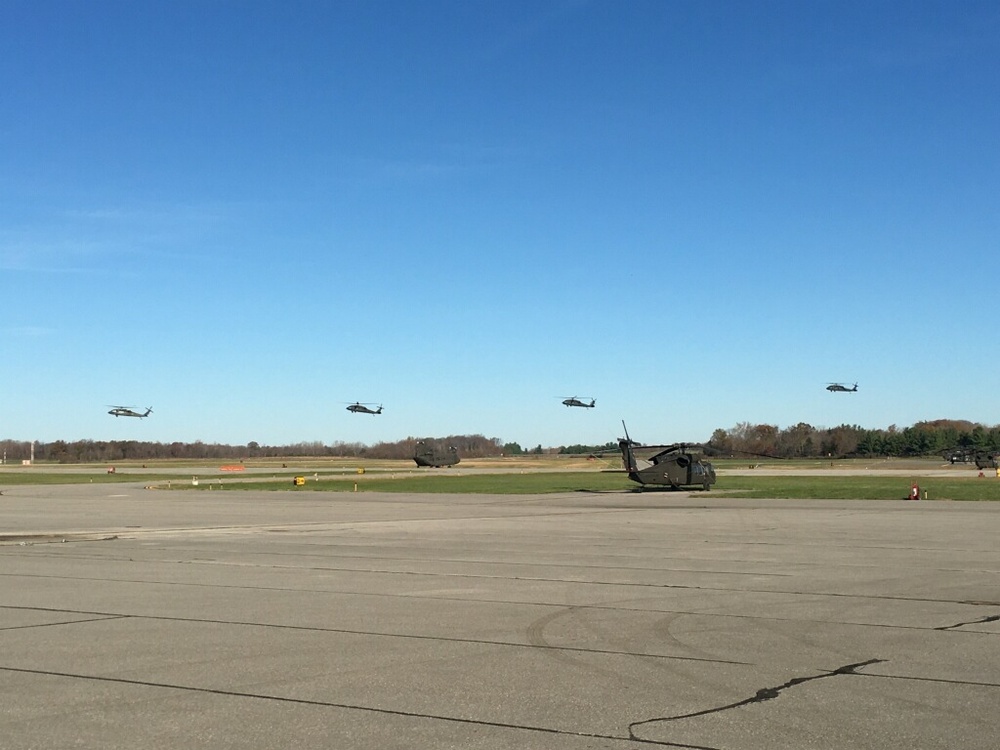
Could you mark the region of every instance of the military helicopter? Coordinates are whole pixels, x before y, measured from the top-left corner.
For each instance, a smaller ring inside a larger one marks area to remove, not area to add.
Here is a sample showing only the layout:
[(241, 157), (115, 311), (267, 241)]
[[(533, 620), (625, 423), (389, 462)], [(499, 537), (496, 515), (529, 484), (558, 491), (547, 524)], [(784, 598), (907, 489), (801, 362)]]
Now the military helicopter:
[(840, 383), (831, 383), (826, 386), (827, 390), (831, 392), (855, 392), (859, 389), (857, 383), (854, 384), (853, 387), (849, 388), (844, 384)]
[(143, 418), (147, 417), (152, 411), (151, 407), (147, 407), (146, 411), (143, 414), (134, 410), (135, 407), (118, 406), (113, 406), (107, 413), (116, 417), (116, 418), (122, 416), (128, 417)]
[(646, 459), (636, 458), (634, 448), (641, 445), (631, 440), (624, 422), (625, 438), (619, 438), (618, 442), (624, 465), (630, 479), (643, 486), (650, 485), (668, 486), (672, 489), (679, 489), (687, 487), (700, 487), (707, 492), (716, 481), (716, 474), (711, 462), (703, 461), (700, 455), (687, 449), (700, 447), (698, 445), (676, 444), (665, 446), (646, 446), (646, 448), (662, 449)]
[(561, 403), (568, 407), (572, 407), (595, 408), (595, 400), (590, 397), (590, 403), (587, 403), (576, 396), (565, 398)]
[(446, 450), (435, 445), (431, 445), (424, 441), (419, 441), (416, 445), (414, 456), (413, 458), (417, 466), (430, 467), (437, 468), (454, 465), (460, 462), (460, 458), (457, 453), (457, 449), (453, 446), (449, 446)]
[(982, 470), (987, 468), (991, 468), (995, 469), (1000, 467), (1000, 455), (998, 452), (968, 447), (966, 448), (955, 448), (943, 452), (943, 457), (951, 463), (975, 463), (977, 469)]
[(382, 414), (382, 407), (380, 404), (377, 409), (370, 408), (371, 404), (363, 404), (356, 402), (345, 407), (347, 410), (354, 413), (365, 413), (375, 415)]

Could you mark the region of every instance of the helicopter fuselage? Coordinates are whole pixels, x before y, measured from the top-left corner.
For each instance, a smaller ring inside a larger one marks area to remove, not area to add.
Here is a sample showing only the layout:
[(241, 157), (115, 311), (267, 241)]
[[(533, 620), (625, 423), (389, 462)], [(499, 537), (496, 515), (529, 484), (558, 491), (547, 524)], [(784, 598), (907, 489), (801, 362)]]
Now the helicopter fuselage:
[(422, 441), (417, 444), (413, 459), (417, 466), (439, 468), (454, 465), (460, 462), (460, 458), (457, 453), (457, 449), (453, 446), (445, 449), (430, 445)]
[(151, 407), (146, 409), (145, 413), (135, 412), (132, 408), (119, 406), (111, 408), (107, 413), (116, 417), (124, 416), (127, 417), (144, 418), (148, 416), (152, 411)]
[(359, 403), (355, 403), (346, 407), (347, 410), (354, 413), (363, 413), (377, 415), (382, 413), (382, 406), (380, 406), (376, 409), (372, 409), (365, 405)]
[(680, 444), (665, 446), (649, 458), (641, 459), (635, 455), (634, 447), (638, 445), (626, 435), (626, 438), (619, 439), (619, 447), (622, 453), (623, 465), (631, 480), (641, 485), (667, 486), (673, 489), (692, 488), (710, 489), (711, 485), (716, 483), (716, 473), (712, 463), (702, 460), (700, 455), (687, 450), (688, 445)]

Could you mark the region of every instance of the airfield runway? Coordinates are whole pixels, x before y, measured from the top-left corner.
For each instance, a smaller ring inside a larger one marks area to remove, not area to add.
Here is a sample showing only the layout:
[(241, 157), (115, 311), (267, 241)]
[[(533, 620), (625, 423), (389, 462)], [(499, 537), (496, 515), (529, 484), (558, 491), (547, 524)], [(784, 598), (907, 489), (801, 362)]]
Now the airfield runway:
[(1000, 506), (988, 503), (734, 500), (703, 493), (633, 492), (514, 496), (232, 491), (150, 491), (136, 485), (14, 486), (0, 495), (0, 746), (7, 750), (35, 748), (358, 748), (480, 748), (494, 750), (674, 747), (731, 750), (827, 748), (996, 748), (1000, 731)]

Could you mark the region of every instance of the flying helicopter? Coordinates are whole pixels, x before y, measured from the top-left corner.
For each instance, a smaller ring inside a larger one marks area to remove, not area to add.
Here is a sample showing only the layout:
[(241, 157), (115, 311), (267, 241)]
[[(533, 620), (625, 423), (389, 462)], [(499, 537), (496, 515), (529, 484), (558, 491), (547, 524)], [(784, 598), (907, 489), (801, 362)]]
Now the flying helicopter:
[(456, 447), (450, 446), (446, 449), (428, 443), (424, 441), (419, 441), (416, 445), (414, 456), (413, 458), (417, 466), (439, 468), (454, 465), (460, 462)]
[(854, 383), (853, 387), (848, 388), (845, 384), (839, 383), (831, 383), (826, 386), (827, 390), (831, 392), (855, 392), (859, 389), (857, 383)]
[(370, 404), (364, 404), (357, 402), (351, 404), (346, 407), (347, 410), (354, 413), (365, 413), (375, 415), (382, 414), (382, 405), (379, 405), (377, 409), (372, 409)]
[(128, 417), (143, 418), (147, 417), (152, 411), (151, 407), (147, 407), (145, 412), (141, 413), (134, 410), (136, 407), (116, 406), (113, 406), (107, 413), (116, 417), (116, 418), (122, 416)]
[(716, 474), (713, 466), (710, 462), (704, 461), (699, 453), (688, 450), (699, 446), (684, 444), (676, 444), (664, 446), (646, 446), (646, 448), (661, 449), (646, 459), (637, 458), (634, 449), (642, 445), (631, 440), (624, 422), (625, 436), (618, 441), (625, 469), (630, 479), (643, 486), (650, 485), (668, 486), (672, 489), (679, 489), (689, 487), (700, 487), (707, 492), (716, 481)]
[(561, 403), (568, 407), (572, 407), (595, 408), (595, 399), (587, 397), (583, 398), (589, 398), (590, 403), (588, 403), (575, 396), (565, 398)]

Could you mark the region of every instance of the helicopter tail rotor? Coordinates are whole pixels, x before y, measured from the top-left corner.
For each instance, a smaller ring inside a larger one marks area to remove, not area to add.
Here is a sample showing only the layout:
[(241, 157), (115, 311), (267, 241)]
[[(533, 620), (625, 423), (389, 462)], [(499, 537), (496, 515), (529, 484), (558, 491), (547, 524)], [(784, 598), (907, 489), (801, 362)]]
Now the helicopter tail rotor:
[(638, 467), (635, 455), (632, 447), (637, 444), (630, 439), (624, 420), (622, 420), (623, 428), (625, 432), (625, 438), (619, 440), (619, 447), (621, 451), (624, 467), (630, 478), (634, 478), (638, 472)]

